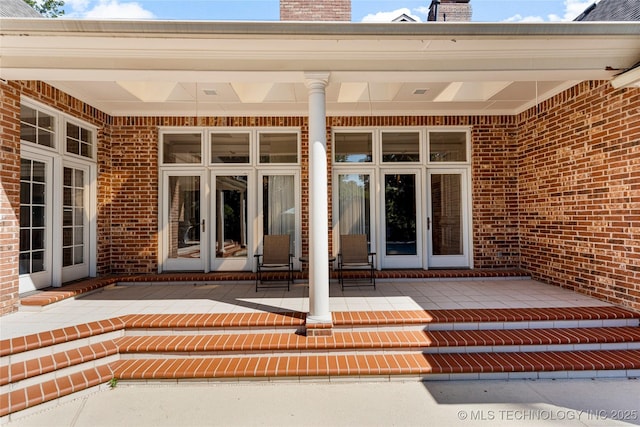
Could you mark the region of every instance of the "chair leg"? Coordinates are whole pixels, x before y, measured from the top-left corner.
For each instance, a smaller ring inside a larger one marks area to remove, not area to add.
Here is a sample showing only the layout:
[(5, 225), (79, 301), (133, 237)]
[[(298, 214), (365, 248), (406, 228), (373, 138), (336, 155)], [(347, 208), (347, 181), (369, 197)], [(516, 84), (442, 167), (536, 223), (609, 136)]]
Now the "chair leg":
[(258, 265), (257, 269), (255, 285), (255, 291), (258, 292), (259, 284), (261, 281), (261, 271), (259, 265)]

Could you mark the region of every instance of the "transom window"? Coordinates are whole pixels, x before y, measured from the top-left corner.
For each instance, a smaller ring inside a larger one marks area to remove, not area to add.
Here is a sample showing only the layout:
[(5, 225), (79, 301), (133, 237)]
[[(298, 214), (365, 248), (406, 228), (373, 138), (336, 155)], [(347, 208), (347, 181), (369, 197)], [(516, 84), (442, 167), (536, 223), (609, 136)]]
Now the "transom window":
[(66, 128), (66, 152), (88, 158), (93, 158), (93, 132), (89, 129), (67, 121)]
[(21, 110), (20, 117), (21, 127), (20, 132), (21, 136), (21, 140), (30, 142), (39, 145), (51, 148), (55, 148), (55, 120), (53, 116), (21, 103)]

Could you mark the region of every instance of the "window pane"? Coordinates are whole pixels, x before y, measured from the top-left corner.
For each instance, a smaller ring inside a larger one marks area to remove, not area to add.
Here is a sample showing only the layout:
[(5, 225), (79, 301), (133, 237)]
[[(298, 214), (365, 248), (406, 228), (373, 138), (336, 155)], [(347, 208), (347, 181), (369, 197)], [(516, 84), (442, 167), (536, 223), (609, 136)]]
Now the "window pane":
[(431, 177), (431, 184), (432, 216), (433, 220), (432, 235), (433, 255), (463, 255), (462, 208), (462, 196), (461, 175), (457, 174), (433, 174)]
[(259, 135), (260, 144), (260, 163), (297, 163), (297, 156), (298, 138), (296, 133), (264, 133)]
[(289, 175), (281, 176), (263, 176), (263, 226), (264, 234), (290, 234), (292, 247), (295, 241), (295, 202), (294, 177)]
[(201, 153), (201, 134), (197, 133), (180, 133), (178, 134), (163, 134), (163, 162), (171, 164), (180, 163), (180, 164), (201, 163), (202, 156)]
[(74, 248), (70, 247), (68, 248), (64, 248), (63, 251), (63, 266), (69, 266), (73, 265), (73, 249)]
[(31, 272), (35, 272), (44, 271), (44, 251), (34, 251), (36, 252), (32, 252), (32, 265), (31, 269), (32, 268)]
[(169, 176), (169, 207), (168, 205), (170, 258), (200, 258), (201, 254), (200, 245), (201, 228), (200, 205), (200, 176)]
[(211, 163), (249, 163), (250, 159), (249, 155), (250, 151), (250, 138), (248, 133), (215, 133), (211, 135)]
[(26, 252), (24, 253), (20, 253), (19, 258), (19, 274), (26, 274), (30, 273), (31, 269), (31, 254), (30, 252)]
[(71, 227), (63, 227), (63, 246), (71, 246), (73, 243), (73, 228)]
[(37, 131), (35, 127), (32, 127), (24, 123), (21, 123), (21, 140), (27, 141), (29, 142), (36, 143), (37, 141)]
[(32, 209), (32, 226), (35, 227), (44, 227), (45, 223), (45, 207), (43, 206), (33, 206)]
[(31, 249), (36, 250), (34, 249), (43, 250), (44, 248), (45, 242), (45, 238), (44, 229), (33, 229), (32, 232), (32, 245)]
[(467, 161), (467, 132), (429, 132), (429, 158), (431, 162), (463, 162)]
[(246, 241), (247, 243), (247, 200), (248, 176), (217, 176), (216, 181), (216, 257), (229, 257), (238, 258), (247, 256)]
[(370, 243), (370, 190), (369, 175), (361, 174), (342, 174), (338, 176), (339, 204), (339, 229), (341, 235), (360, 234), (365, 234)]
[(35, 204), (45, 204), (45, 185), (43, 184), (35, 183), (33, 184), (32, 185), (32, 203)]
[(385, 176), (385, 213), (386, 255), (417, 255), (416, 202), (416, 197), (415, 190), (416, 182), (414, 174), (391, 174)]
[(25, 105), (21, 105), (20, 118), (21, 122), (30, 124), (34, 126), (38, 125), (37, 124), (37, 114), (36, 110), (32, 108)]
[(351, 162), (355, 163), (370, 162), (372, 161), (372, 133), (336, 133), (334, 136), (334, 140), (335, 162)]
[(382, 158), (383, 162), (420, 162), (419, 150), (420, 142), (419, 133), (415, 132), (384, 132), (382, 135)]
[(37, 143), (44, 146), (48, 147), (52, 147), (54, 146), (54, 142), (53, 133), (50, 132), (45, 130), (39, 129), (38, 132), (38, 139)]

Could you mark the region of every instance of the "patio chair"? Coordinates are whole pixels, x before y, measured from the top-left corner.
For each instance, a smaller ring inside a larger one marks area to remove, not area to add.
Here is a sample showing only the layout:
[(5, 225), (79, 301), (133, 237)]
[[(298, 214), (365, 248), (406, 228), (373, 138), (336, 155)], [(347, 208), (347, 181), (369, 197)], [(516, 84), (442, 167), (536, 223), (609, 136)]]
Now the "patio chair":
[[(376, 287), (375, 280), (375, 260), (376, 252), (368, 252), (368, 244), (366, 235), (362, 234), (355, 235), (340, 235), (340, 251), (338, 255), (338, 271), (340, 283), (343, 291), (346, 286), (344, 282), (344, 270), (360, 270), (367, 269), (369, 273), (369, 281), (374, 288)], [(361, 286), (359, 284), (348, 286)]]
[(274, 270), (287, 271), (287, 280), (286, 287), (289, 292), (290, 285), (293, 281), (293, 255), (290, 250), (290, 235), (265, 235), (263, 245), (263, 253), (255, 255), (257, 261), (256, 292), (261, 288), (274, 288), (285, 287), (285, 284), (272, 284), (263, 286), (263, 279), (262, 274), (264, 270)]

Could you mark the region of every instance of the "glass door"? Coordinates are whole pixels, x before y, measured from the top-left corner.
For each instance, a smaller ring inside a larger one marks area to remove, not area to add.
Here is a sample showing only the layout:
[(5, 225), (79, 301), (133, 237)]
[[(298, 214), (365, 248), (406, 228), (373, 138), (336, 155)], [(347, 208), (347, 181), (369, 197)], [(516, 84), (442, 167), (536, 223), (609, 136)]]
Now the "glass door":
[(427, 205), (428, 263), (429, 267), (470, 267), (469, 246), (468, 205), (467, 197), (466, 170), (429, 170), (428, 177), (429, 196)]
[(381, 254), (379, 256), (383, 268), (422, 268), (422, 227), (420, 219), (422, 214), (420, 204), (421, 185), (420, 170), (414, 169), (397, 169), (393, 170), (382, 170), (382, 180), (381, 184), (382, 192)]
[[(264, 235), (273, 234), (278, 235), (289, 234), (294, 255), (294, 266), (298, 266), (298, 257), (301, 252), (301, 241), (299, 231), (300, 218), (299, 213), (300, 209), (299, 184), (299, 174), (293, 173), (270, 171), (264, 171), (259, 175), (260, 188), (258, 199), (258, 216), (261, 220), (259, 224), (258, 237), (258, 245), (261, 245)], [(260, 246), (257, 251), (262, 251)]]
[(163, 176), (162, 228), (163, 248), (163, 270), (182, 270), (201, 271), (205, 270), (205, 262), (207, 258), (206, 229), (206, 205), (203, 201), (206, 196), (205, 180), (204, 173), (164, 171)]
[(62, 210), (62, 281), (65, 282), (89, 276), (89, 250), (90, 246), (89, 239), (89, 201), (90, 185), (89, 178), (90, 174), (89, 167), (75, 166), (67, 164), (63, 167)]
[(20, 176), (20, 224), (19, 269), (19, 294), (50, 286), (52, 282), (52, 243), (53, 239), (52, 214), (52, 160), (43, 156), (34, 155), (29, 157), (22, 153)]
[(369, 250), (375, 252), (376, 245), (375, 238), (375, 227), (371, 226), (375, 223), (372, 206), (375, 206), (374, 201), (374, 194), (372, 193), (373, 175), (371, 171), (357, 171), (350, 172), (344, 171), (339, 171), (336, 175), (335, 181), (337, 186), (337, 191), (333, 194), (337, 194), (337, 199), (334, 203), (334, 217), (337, 221), (334, 237), (334, 241), (336, 246), (336, 254), (339, 250), (340, 235), (365, 234), (369, 243)]
[(253, 257), (252, 244), (252, 221), (248, 220), (253, 217), (253, 210), (248, 200), (256, 200), (249, 190), (250, 172), (243, 173), (225, 174), (217, 174), (212, 177), (212, 226), (211, 230), (213, 246), (213, 270), (229, 270), (233, 271), (250, 270), (252, 266), (251, 261)]

